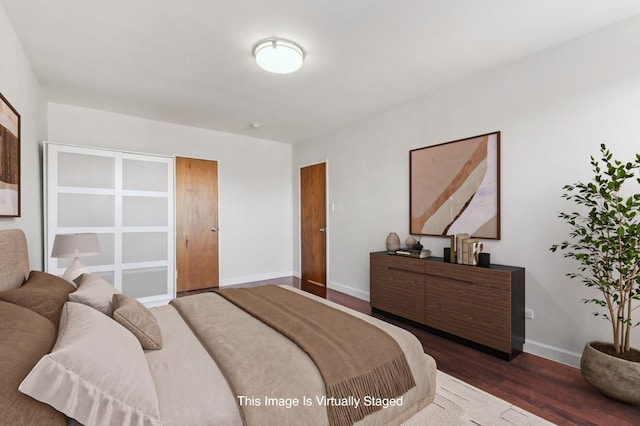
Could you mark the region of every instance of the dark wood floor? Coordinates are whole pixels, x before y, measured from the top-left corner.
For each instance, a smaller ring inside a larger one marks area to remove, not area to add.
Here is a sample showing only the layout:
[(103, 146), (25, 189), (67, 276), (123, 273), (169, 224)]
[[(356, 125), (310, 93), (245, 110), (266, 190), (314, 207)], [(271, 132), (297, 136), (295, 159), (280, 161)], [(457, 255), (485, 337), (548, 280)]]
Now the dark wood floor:
[[(578, 369), (526, 353), (520, 354), (510, 362), (483, 353), (432, 334), (424, 330), (375, 313), (374, 316), (399, 326), (413, 333), (420, 340), (426, 353), (434, 357), (440, 370), (524, 409), (558, 425), (595, 425), (618, 426), (629, 425), (640, 426), (640, 407), (633, 406), (617, 402), (602, 396), (582, 378)], [(367, 314), (371, 314), (369, 302), (329, 289), (327, 299)], [(285, 284), (299, 288), (299, 280), (293, 277), (276, 279), (244, 284), (238, 286), (250, 286), (270, 284)]]

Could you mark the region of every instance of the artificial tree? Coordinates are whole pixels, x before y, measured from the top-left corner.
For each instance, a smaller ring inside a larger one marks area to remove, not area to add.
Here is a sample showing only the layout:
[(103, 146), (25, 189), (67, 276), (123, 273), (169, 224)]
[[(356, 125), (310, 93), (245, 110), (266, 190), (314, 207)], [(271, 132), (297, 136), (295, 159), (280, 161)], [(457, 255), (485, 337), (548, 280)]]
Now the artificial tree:
[(638, 361), (638, 352), (631, 348), (631, 329), (640, 323), (633, 322), (632, 315), (640, 300), (640, 197), (637, 186), (631, 195), (623, 196), (622, 187), (627, 181), (634, 180), (639, 184), (640, 154), (636, 154), (634, 161), (624, 162), (614, 160), (610, 151), (605, 144), (600, 144), (601, 160), (590, 158), (594, 176), (590, 182), (565, 185), (562, 197), (580, 206), (579, 211), (558, 214), (570, 227), (570, 239), (551, 246), (551, 251), (562, 250), (565, 258), (574, 258), (579, 264), (577, 271), (565, 274), (571, 278), (578, 278), (588, 287), (596, 287), (602, 296), (584, 300), (585, 303), (592, 303), (604, 309), (604, 312), (593, 312), (597, 316), (604, 316), (612, 325), (613, 348), (612, 355), (622, 358)]

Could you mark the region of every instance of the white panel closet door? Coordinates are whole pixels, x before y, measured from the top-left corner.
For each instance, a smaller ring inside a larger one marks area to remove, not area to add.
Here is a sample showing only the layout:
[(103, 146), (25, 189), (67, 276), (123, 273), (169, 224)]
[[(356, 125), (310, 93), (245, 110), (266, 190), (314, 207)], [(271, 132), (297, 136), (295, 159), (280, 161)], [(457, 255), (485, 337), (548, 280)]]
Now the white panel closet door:
[(57, 259), (50, 256), (55, 234), (94, 232), (98, 234), (101, 251), (100, 255), (80, 259), (91, 272), (100, 275), (124, 293), (137, 298), (147, 305), (165, 304), (175, 296), (174, 213), (174, 161), (173, 157), (130, 153), (95, 148), (72, 146), (48, 142), (44, 144), (46, 231), (46, 272), (61, 275), (70, 263), (71, 259)]

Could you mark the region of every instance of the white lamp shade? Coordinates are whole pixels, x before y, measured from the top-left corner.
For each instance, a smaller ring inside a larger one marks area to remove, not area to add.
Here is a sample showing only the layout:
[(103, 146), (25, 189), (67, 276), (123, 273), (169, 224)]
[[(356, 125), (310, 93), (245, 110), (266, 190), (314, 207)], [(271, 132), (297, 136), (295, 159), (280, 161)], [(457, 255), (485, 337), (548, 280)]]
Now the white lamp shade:
[(254, 54), (257, 64), (262, 68), (269, 72), (282, 74), (289, 73), (296, 71), (301, 67), (304, 59), (304, 52), (300, 46), (293, 42), (283, 39), (271, 38), (259, 42), (254, 48)]
[(77, 233), (75, 234), (57, 234), (55, 237), (51, 255), (54, 258), (74, 258), (87, 256), (98, 255), (100, 252), (97, 234), (93, 233)]

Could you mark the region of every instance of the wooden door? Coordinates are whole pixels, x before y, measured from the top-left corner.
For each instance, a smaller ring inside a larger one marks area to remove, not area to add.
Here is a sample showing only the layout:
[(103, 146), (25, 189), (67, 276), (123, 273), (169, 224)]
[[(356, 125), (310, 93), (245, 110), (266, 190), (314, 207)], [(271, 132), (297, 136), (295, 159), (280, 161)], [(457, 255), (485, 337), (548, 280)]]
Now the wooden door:
[(217, 287), (219, 286), (218, 238), (218, 183), (217, 162), (213, 161), (180, 157), (176, 157), (176, 249), (177, 291), (182, 292)]
[(301, 289), (326, 298), (326, 162), (314, 165), (300, 168), (300, 205), (301, 227), (300, 231), (301, 261)]

